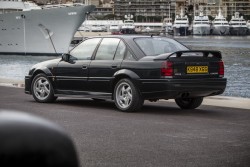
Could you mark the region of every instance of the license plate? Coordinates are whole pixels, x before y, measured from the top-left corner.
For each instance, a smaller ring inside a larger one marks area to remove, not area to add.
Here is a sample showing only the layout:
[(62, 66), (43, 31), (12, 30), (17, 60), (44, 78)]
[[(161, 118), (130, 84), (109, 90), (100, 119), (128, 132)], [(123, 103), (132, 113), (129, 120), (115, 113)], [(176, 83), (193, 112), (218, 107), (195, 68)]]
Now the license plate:
[(187, 73), (189, 74), (193, 74), (198, 73), (199, 74), (204, 73), (208, 73), (208, 66), (187, 66)]

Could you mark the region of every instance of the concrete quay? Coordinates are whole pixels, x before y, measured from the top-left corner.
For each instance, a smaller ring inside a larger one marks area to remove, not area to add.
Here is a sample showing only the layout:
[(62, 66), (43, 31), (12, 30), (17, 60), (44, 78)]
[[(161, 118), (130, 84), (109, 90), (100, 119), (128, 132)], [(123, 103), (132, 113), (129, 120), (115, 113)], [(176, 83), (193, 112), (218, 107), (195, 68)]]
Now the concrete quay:
[(206, 98), (203, 105), (194, 110), (180, 110), (173, 101), (159, 101), (154, 103), (146, 102), (140, 112), (134, 113), (127, 113), (119, 112), (112, 101), (98, 102), (88, 99), (59, 98), (55, 103), (39, 103), (35, 102), (32, 96), (24, 94), (24, 88), (0, 86), (0, 110), (9, 111), (9, 110), (20, 111), (48, 119), (62, 126), (72, 138), (75, 144), (81, 166), (141, 166), (145, 167), (150, 166), (203, 167), (235, 166), (248, 167), (250, 163), (250, 114), (249, 99), (225, 97), (221, 96), (217, 96)]
[[(220, 96), (215, 96), (205, 97), (203, 101), (202, 105), (216, 106), (221, 107), (227, 107), (234, 108), (245, 109), (250, 110), (250, 100), (249, 98), (233, 97), (228, 96), (224, 96), (218, 95)], [(0, 86), (13, 87), (20, 88), (24, 88), (24, 82), (20, 80), (8, 80), (4, 79), (3, 81), (0, 77)], [(173, 98), (169, 100), (160, 100), (163, 101), (167, 101), (174, 102)]]
[(85, 37), (100, 36), (111, 35), (111, 33), (109, 32), (91, 32), (77, 31), (74, 36), (75, 37)]

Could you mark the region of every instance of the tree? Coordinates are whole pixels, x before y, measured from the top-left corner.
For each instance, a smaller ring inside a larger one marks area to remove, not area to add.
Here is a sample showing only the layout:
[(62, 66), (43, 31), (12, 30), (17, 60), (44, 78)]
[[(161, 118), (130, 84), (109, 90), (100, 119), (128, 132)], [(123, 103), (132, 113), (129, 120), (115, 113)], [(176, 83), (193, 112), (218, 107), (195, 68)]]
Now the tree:
[(208, 15), (209, 20), (215, 20), (213, 19), (215, 18), (210, 15)]

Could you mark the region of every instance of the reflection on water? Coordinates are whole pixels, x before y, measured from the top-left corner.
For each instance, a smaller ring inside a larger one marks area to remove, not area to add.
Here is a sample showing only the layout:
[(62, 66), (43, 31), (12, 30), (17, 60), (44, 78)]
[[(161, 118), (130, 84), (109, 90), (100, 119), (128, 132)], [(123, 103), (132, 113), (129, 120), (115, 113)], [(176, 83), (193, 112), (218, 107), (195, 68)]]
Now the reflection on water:
[(12, 80), (18, 80), (22, 81), (24, 80), (24, 76), (28, 74), (29, 69), (35, 64), (46, 60), (57, 58), (58, 57), (52, 56), (31, 56), (13, 55), (0, 55), (0, 65), (1, 63), (0, 70), (0, 81), (5, 79)]
[[(225, 76), (228, 80), (227, 87), (224, 95), (231, 96), (247, 97), (250, 98), (250, 37), (215, 37), (211, 36), (205, 37), (191, 37), (181, 37), (175, 38), (179, 41), (186, 45), (192, 49), (218, 50), (222, 52), (224, 63), (225, 61)], [(36, 64), (36, 63), (51, 59), (58, 58), (53, 56), (36, 56), (4, 55), (0, 55), (0, 82), (3, 80), (17, 80), (24, 81), (24, 76), (28, 74), (28, 72), (32, 65)]]

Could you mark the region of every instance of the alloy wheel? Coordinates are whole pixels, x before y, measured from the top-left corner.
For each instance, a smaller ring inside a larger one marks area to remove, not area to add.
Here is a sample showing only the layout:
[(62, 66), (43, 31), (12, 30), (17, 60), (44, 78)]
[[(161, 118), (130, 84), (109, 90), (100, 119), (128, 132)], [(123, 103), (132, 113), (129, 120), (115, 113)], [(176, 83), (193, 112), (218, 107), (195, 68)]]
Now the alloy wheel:
[(132, 102), (133, 98), (132, 94), (132, 90), (129, 84), (124, 82), (123, 82), (119, 84), (117, 88), (116, 95), (117, 102), (120, 107), (124, 109), (129, 107)]
[(33, 91), (35, 96), (40, 100), (45, 100), (50, 94), (51, 90), (49, 80), (48, 82), (47, 78), (43, 77), (40, 77), (36, 79), (33, 86)]

